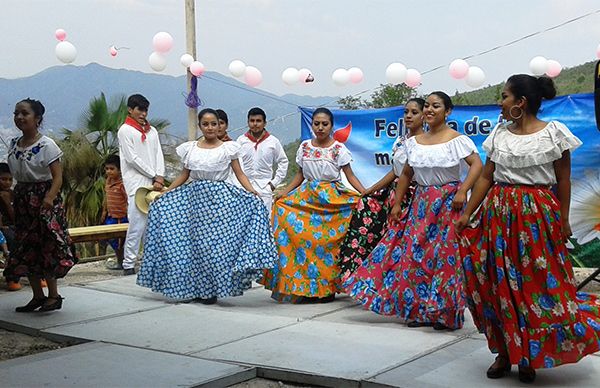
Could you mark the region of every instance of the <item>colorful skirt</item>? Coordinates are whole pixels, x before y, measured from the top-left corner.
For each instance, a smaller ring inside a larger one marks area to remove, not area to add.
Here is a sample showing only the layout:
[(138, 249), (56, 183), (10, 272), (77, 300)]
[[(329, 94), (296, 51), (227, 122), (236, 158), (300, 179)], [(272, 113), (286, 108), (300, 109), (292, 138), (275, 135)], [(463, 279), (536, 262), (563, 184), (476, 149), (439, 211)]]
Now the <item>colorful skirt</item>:
[(532, 186), (495, 184), (490, 190), (480, 210), (474, 217), (475, 222), (463, 232), (460, 249), (464, 270), (467, 302), (479, 330), (486, 335), (490, 350), (494, 353), (508, 353), (511, 363), (534, 368), (550, 368), (563, 364), (576, 362), (584, 356), (598, 351), (600, 335), (599, 300), (594, 296), (577, 292), (572, 267), (561, 231), (560, 204), (550, 189)]
[(311, 297), (322, 298), (340, 292), (340, 271), (335, 259), (339, 252), (339, 246), (347, 231), (353, 208), (358, 199), (358, 194), (346, 188), (339, 182), (304, 181), (301, 186), (285, 197), (276, 202), (274, 209), (274, 231), (279, 257), (278, 265), (272, 271), (267, 271), (264, 282), (265, 288), (273, 291), (272, 297), (279, 301), (297, 302), (302, 297)]
[(264, 269), (274, 267), (277, 259), (276, 250), (266, 208), (258, 197), (226, 182), (196, 180), (165, 194), (151, 205), (148, 216), (142, 264), (137, 280), (138, 285), (150, 288), (170, 298), (182, 300), (217, 297), (238, 296), (251, 287), (252, 283), (262, 277)]
[(407, 213), (398, 223), (390, 224), (385, 232), (385, 236), (361, 265), (344, 283), (344, 288), (348, 294), (365, 308), (379, 314), (399, 316), (405, 320), (426, 323), (440, 323), (452, 329), (462, 328), (464, 320), (465, 302), (462, 287), (462, 271), (458, 256), (458, 245), (455, 240), (454, 223), (460, 216), (460, 212), (452, 209), (452, 202), (460, 183), (453, 183), (437, 186), (417, 186), (415, 193)]
[(42, 208), (43, 199), (51, 186), (51, 181), (34, 183), (18, 183), (14, 188), (15, 232), (15, 243), (6, 267), (4, 271), (4, 276), (12, 280), (28, 276), (51, 279), (64, 277), (68, 272), (78, 261), (73, 244), (69, 235), (65, 212), (61, 196), (58, 194), (51, 209)]

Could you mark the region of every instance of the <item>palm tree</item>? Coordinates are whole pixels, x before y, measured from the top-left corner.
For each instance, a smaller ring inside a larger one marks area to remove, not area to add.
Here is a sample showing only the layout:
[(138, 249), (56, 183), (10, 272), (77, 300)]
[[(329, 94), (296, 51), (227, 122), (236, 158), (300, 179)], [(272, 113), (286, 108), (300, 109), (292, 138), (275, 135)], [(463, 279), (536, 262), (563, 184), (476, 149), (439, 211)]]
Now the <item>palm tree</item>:
[[(107, 157), (118, 153), (118, 143), (117, 132), (127, 115), (126, 96), (118, 96), (108, 103), (105, 94), (92, 99), (82, 117), (82, 127), (77, 130), (62, 129), (64, 137), (60, 142), (60, 146), (64, 153), (63, 162), (63, 195), (65, 199), (66, 215), (71, 226), (86, 226), (99, 224), (104, 200), (104, 171), (103, 167)], [(149, 121), (159, 132), (163, 132), (170, 124), (169, 120), (157, 119)]]

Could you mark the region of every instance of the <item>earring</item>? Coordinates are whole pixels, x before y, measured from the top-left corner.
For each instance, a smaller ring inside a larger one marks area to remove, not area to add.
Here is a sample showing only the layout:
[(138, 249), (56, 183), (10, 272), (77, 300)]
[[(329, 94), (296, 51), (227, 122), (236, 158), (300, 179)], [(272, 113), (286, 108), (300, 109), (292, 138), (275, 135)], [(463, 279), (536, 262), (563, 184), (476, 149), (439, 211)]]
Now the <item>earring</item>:
[[(509, 110), (509, 115), (513, 120), (517, 120), (521, 118), (523, 115), (523, 109), (516, 105), (513, 105)], [(513, 113), (513, 109), (515, 109), (515, 108), (519, 110), (519, 114), (518, 115), (514, 115)]]

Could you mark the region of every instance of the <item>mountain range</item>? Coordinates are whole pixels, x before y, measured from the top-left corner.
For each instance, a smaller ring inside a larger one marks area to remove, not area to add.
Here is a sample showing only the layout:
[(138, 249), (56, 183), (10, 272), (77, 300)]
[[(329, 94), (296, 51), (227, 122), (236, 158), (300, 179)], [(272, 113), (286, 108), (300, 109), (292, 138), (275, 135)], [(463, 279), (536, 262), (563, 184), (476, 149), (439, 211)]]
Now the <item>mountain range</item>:
[[(187, 107), (184, 103), (186, 98), (186, 77), (182, 75), (178, 77), (121, 69), (110, 68), (94, 63), (83, 66), (68, 65), (51, 67), (31, 76), (15, 79), (0, 79), (0, 128), (4, 128), (3, 133), (7, 133), (6, 128), (14, 128), (13, 118), (14, 103), (28, 97), (40, 100), (46, 107), (43, 132), (59, 135), (61, 128), (76, 129), (82, 125), (82, 118), (91, 99), (104, 93), (109, 101), (123, 95), (138, 93), (145, 95), (151, 103), (148, 118), (158, 118), (170, 120), (171, 125), (166, 132), (179, 138), (179, 143), (187, 138)], [(206, 72), (198, 81), (198, 94), (205, 107), (222, 108), (229, 114), (231, 136), (235, 138), (245, 131), (247, 110), (257, 105), (266, 111), (268, 120), (278, 118), (267, 125), (267, 129), (280, 139), (283, 145), (289, 143), (300, 137), (300, 117), (297, 106), (315, 106), (323, 104), (330, 104), (339, 98), (329, 96), (315, 97), (290, 94), (279, 96), (258, 89), (252, 88), (234, 79), (215, 72)]]

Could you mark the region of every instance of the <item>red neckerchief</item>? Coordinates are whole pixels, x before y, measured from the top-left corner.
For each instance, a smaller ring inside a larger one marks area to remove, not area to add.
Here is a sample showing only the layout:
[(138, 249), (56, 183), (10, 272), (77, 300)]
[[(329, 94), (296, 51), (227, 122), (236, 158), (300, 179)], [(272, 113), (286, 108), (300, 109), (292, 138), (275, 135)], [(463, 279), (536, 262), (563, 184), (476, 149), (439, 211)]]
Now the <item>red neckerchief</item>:
[(150, 129), (150, 125), (147, 121), (147, 124), (143, 126), (131, 117), (127, 116), (125, 122), (125, 124), (129, 125), (133, 127), (140, 132), (141, 132), (142, 136), (141, 137), (143, 143), (146, 139), (146, 134)]
[(258, 144), (262, 142), (270, 136), (269, 132), (265, 130), (262, 136), (258, 139), (256, 139), (249, 131), (244, 135), (253, 142), (255, 143), (255, 147), (254, 145), (255, 150), (257, 150)]

